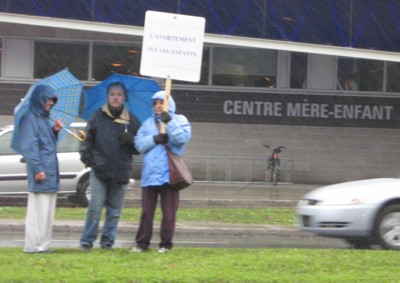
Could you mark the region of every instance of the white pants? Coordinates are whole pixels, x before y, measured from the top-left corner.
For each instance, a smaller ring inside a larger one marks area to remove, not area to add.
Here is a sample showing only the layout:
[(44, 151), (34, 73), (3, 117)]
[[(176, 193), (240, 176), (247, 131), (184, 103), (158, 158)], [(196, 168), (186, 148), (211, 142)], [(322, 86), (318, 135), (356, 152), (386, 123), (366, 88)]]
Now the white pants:
[(24, 252), (40, 252), (48, 250), (52, 235), (52, 228), (54, 220), (57, 196), (57, 193), (33, 193), (29, 192), (28, 197), (27, 211), (25, 227), (25, 243)]

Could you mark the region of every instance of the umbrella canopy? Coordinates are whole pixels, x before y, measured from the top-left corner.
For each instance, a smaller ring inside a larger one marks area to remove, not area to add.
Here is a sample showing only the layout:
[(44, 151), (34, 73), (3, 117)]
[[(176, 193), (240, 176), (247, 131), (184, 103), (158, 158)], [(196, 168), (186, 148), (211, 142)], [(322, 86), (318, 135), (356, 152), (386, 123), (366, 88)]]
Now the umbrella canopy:
[[(50, 113), (50, 119), (53, 121), (59, 118), (64, 124), (65, 128), (68, 128), (71, 123), (75, 121), (78, 116), (80, 101), (83, 85), (80, 81), (76, 78), (66, 69), (45, 78), (33, 85), (32, 85), (23, 99), (14, 109), (14, 128), (11, 145), (12, 149), (21, 155), (19, 127), (21, 120), (29, 110), (30, 100), (33, 91), (37, 85), (46, 85), (51, 87), (58, 98), (57, 102), (52, 109)], [(65, 133), (66, 129), (64, 129), (59, 133), (58, 142), (60, 141)]]
[(107, 87), (110, 83), (119, 82), (123, 83), (127, 90), (127, 109), (142, 122), (152, 115), (152, 103), (151, 98), (155, 92), (161, 90), (160, 86), (153, 80), (149, 79), (115, 73), (96, 86), (92, 87), (85, 91), (85, 100), (84, 109), (81, 117), (87, 121), (93, 113), (107, 103)]

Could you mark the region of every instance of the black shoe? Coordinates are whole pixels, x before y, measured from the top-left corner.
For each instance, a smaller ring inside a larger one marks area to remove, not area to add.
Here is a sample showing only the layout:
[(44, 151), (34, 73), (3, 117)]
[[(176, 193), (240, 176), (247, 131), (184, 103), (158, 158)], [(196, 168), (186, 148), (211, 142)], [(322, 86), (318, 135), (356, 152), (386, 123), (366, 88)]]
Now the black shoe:
[(88, 244), (82, 244), (80, 248), (81, 250), (88, 251), (92, 249), (92, 246)]
[(112, 249), (113, 243), (106, 241), (102, 242), (100, 244), (101, 249), (109, 250)]

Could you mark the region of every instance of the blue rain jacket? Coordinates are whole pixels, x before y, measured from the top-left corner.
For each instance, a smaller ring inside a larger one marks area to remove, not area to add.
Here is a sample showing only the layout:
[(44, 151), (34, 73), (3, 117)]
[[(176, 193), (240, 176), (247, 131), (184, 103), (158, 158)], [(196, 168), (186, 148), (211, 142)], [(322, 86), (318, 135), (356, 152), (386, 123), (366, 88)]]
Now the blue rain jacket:
[[(56, 143), (57, 141), (57, 134), (50, 125), (49, 113), (43, 109), (45, 104), (49, 99), (53, 99), (56, 103), (57, 98), (52, 89), (48, 86), (40, 85), (35, 88), (30, 99), (30, 109), (21, 120), (20, 125), (21, 146), (22, 154), (26, 162), (28, 185), (29, 192), (37, 192), (44, 193), (57, 192), (59, 189), (59, 174)], [(41, 182), (35, 181), (35, 175), (43, 171), (46, 173), (46, 180)]]
[[(155, 120), (160, 120), (159, 116), (153, 114), (153, 116), (144, 121), (137, 134), (135, 137), (135, 146), (138, 151), (143, 154), (143, 165), (141, 179), (141, 185), (144, 189), (149, 186), (159, 186), (169, 182), (169, 169), (167, 153), (164, 145), (154, 143), (153, 136), (159, 134)], [(166, 124), (166, 132), (168, 136), (168, 145), (171, 151), (181, 156), (183, 155), (185, 147), (191, 137), (191, 127), (186, 117), (182, 115), (175, 114), (176, 106), (172, 97), (170, 95), (169, 100), (169, 113), (172, 119)], [(151, 98), (154, 100), (164, 100), (165, 95), (165, 91), (159, 91)]]

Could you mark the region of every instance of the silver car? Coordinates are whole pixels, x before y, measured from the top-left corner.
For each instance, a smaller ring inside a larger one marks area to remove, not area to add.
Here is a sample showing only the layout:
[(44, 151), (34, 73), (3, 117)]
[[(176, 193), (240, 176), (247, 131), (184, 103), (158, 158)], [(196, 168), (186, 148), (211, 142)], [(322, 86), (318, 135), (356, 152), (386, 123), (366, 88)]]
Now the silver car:
[(389, 249), (400, 250), (400, 179), (392, 178), (382, 178), (378, 179), (373, 179), (349, 182), (326, 186), (312, 191), (306, 194), (298, 203), (296, 212), (299, 229), (309, 232), (324, 236), (340, 238), (344, 239), (355, 248), (369, 248), (373, 245), (379, 244), (384, 248)]
[[(86, 168), (80, 160), (79, 151), (79, 141), (66, 133), (60, 142), (57, 147), (60, 170), (60, 194), (65, 194), (74, 196), (75, 202), (81, 206), (87, 206), (89, 197), (89, 182), (88, 180), (90, 168)], [(13, 126), (7, 126), (0, 129), (0, 194), (24, 194), (28, 193), (27, 186), (26, 164), (22, 162), (22, 156), (17, 154), (10, 148)], [(72, 123), (70, 129), (71, 131), (77, 133), (77, 131), (85, 129), (86, 123)]]

